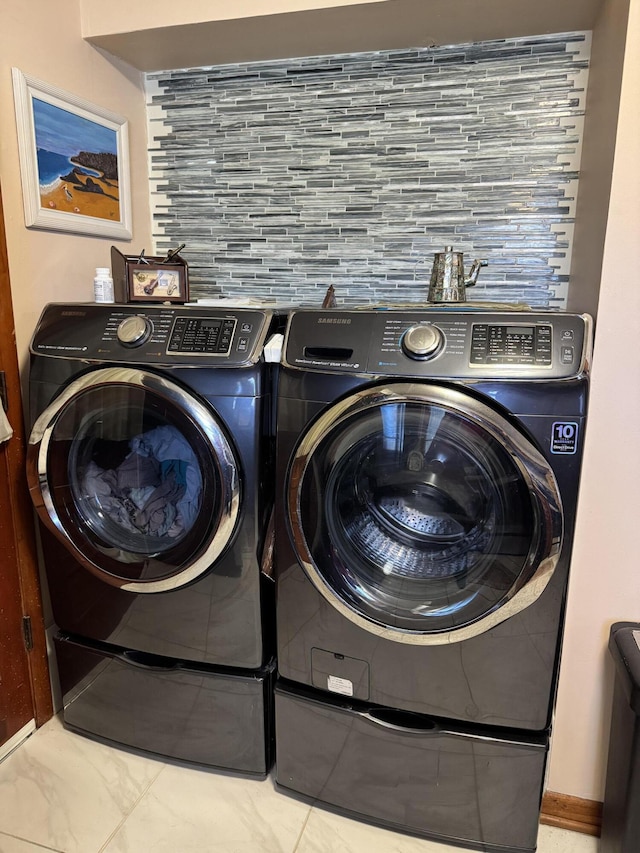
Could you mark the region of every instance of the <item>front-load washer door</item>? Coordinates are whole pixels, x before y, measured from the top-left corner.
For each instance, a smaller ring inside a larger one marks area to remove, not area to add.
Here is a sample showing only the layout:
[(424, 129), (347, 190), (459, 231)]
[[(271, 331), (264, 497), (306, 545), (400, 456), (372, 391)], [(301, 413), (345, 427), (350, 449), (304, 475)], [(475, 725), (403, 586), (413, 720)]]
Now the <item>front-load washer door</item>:
[(447, 387), (399, 383), (365, 389), (333, 405), (310, 426), (293, 453), (287, 483), (287, 519), (298, 559), (318, 591), (346, 617), (372, 633), (401, 642), (421, 644), (450, 644), (484, 632), (535, 602), (547, 585), (557, 562), (562, 539), (562, 507), (555, 478), (546, 460), (525, 436), (493, 408), (465, 392)]
[(138, 369), (114, 367), (92, 370), (73, 381), (38, 418), (30, 436), (28, 452), (28, 478), (31, 495), (40, 517), (79, 563), (107, 583), (133, 592), (154, 593), (180, 588), (206, 572), (227, 548), (235, 531), (240, 505), (240, 474), (236, 456), (223, 427), (211, 409), (168, 377)]

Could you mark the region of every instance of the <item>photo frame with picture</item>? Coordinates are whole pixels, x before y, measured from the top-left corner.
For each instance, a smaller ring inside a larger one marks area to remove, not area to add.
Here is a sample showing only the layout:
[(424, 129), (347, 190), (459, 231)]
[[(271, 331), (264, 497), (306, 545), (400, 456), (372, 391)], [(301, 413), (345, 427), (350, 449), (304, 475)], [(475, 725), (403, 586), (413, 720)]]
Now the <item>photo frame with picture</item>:
[(187, 267), (178, 263), (168, 264), (151, 262), (146, 264), (127, 264), (128, 290), (128, 302), (166, 302), (185, 303), (188, 299)]

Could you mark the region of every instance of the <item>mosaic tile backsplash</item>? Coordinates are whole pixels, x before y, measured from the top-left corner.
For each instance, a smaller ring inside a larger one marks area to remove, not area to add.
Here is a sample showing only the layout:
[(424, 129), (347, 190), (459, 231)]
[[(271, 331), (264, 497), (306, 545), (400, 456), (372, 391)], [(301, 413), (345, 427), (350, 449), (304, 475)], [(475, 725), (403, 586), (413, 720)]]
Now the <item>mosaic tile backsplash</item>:
[(567, 293), (589, 59), (589, 33), (567, 34), (418, 49), (185, 69), (146, 75), (155, 251), (159, 253), (185, 242), (192, 298), (257, 298), (297, 304), (320, 304), (330, 284), (334, 286), (338, 304), (425, 302), (434, 255), (449, 245), (465, 254), (468, 269), (475, 257), (489, 260), (467, 297), (473, 301), (524, 302), (535, 307), (564, 307)]

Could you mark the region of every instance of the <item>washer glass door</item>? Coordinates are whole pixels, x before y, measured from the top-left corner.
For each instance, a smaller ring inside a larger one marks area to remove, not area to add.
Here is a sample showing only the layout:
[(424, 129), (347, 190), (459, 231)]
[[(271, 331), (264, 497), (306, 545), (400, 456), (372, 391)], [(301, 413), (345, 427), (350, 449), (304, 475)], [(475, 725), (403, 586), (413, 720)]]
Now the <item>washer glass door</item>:
[(158, 592), (183, 586), (206, 571), (226, 548), (234, 532), (239, 510), (239, 472), (232, 446), (214, 413), (187, 391), (164, 376), (131, 368), (108, 368), (91, 371), (72, 382), (38, 419), (30, 437), (28, 473), (31, 493), (40, 517), (82, 565), (108, 583), (138, 592)]
[(561, 502), (553, 473), (537, 449), (497, 411), (463, 391), (436, 386), (400, 384), (367, 389), (333, 406), (313, 424), (300, 443), (291, 464), (288, 488), (289, 522), (297, 553), (311, 580), (332, 605), (366, 629), (403, 642), (445, 643), (481, 633), (532, 603), (547, 585), (556, 563), (562, 536)]

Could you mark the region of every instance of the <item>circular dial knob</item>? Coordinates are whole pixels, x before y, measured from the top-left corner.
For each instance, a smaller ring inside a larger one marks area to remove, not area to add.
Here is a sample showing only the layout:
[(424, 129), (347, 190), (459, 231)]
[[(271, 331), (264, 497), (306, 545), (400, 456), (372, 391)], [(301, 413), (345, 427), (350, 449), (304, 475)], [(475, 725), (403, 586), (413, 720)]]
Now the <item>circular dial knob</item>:
[(142, 345), (150, 336), (152, 329), (152, 323), (146, 318), (138, 315), (134, 315), (123, 320), (119, 325), (117, 331), (117, 337), (120, 343), (128, 347), (134, 347)]
[(430, 324), (421, 324), (410, 327), (402, 337), (401, 344), (403, 352), (410, 358), (418, 360), (426, 360), (432, 358), (441, 350), (444, 341), (442, 333), (440, 329)]

